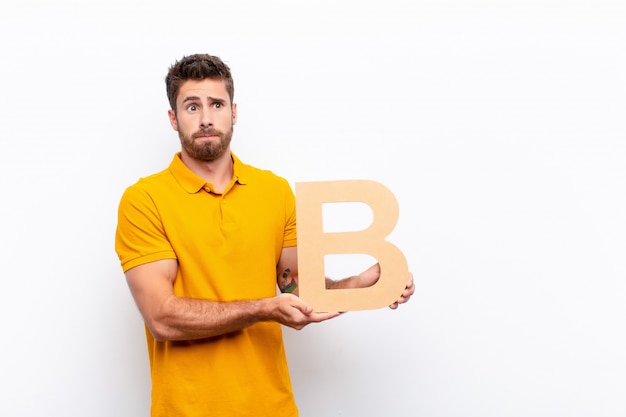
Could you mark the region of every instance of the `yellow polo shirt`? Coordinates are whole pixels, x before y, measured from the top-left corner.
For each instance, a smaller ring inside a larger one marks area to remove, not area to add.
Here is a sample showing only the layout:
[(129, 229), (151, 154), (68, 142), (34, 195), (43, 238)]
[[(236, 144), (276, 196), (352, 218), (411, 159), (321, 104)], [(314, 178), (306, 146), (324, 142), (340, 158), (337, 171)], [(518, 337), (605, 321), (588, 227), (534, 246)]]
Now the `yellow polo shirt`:
[[(234, 174), (232, 182), (223, 193), (216, 193), (209, 184), (188, 169), (176, 153), (168, 169), (140, 180), (124, 192), (119, 208), (115, 247), (124, 271), (142, 264), (163, 259), (178, 259), (178, 272), (173, 291), (177, 296), (222, 301), (257, 299), (276, 296), (276, 267), (282, 248), (296, 245), (295, 197), (287, 181), (270, 172), (244, 164), (233, 154)], [(283, 343), (281, 325), (265, 321), (226, 335), (199, 340), (157, 342), (146, 327), (152, 382), (152, 402), (151, 415), (155, 417), (216, 416), (293, 417), (298, 415), (292, 391)]]

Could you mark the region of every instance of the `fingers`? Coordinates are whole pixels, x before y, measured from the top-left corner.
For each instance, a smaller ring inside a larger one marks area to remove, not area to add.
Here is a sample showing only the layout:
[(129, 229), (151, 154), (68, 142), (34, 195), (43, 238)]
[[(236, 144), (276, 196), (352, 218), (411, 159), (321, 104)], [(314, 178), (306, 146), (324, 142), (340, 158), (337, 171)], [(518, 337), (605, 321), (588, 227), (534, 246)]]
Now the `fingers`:
[(325, 312), (323, 313), (313, 313), (308, 316), (310, 320), (310, 322), (321, 322), (338, 316), (341, 314), (338, 312)]
[(406, 286), (398, 300), (389, 306), (392, 309), (397, 309), (400, 304), (406, 303), (415, 292), (415, 288), (413, 274), (409, 272), (409, 279)]
[(413, 275), (412, 273), (409, 273), (409, 280), (405, 289), (403, 292), (402, 297), (406, 298), (408, 301), (408, 298), (414, 294), (415, 290), (414, 280)]
[(319, 313), (301, 314), (296, 317), (294, 317), (289, 322), (282, 323), (297, 330), (301, 330), (302, 329), (309, 324), (313, 323), (317, 323), (337, 317), (341, 313), (335, 312), (327, 312), (323, 313)]
[(414, 278), (412, 273), (410, 271), (409, 274), (409, 279), (407, 284), (407, 288), (412, 287), (414, 287)]
[(284, 301), (281, 316), (278, 320), (280, 323), (289, 327), (299, 330), (311, 323), (321, 322), (335, 317), (339, 315), (339, 312), (314, 312), (312, 306), (299, 298), (290, 294), (282, 294), (278, 296)]
[(298, 299), (299, 303), (294, 306), (301, 312), (303, 316), (302, 320), (307, 323), (318, 322), (324, 321), (335, 317), (339, 315), (339, 312), (314, 312), (312, 306)]

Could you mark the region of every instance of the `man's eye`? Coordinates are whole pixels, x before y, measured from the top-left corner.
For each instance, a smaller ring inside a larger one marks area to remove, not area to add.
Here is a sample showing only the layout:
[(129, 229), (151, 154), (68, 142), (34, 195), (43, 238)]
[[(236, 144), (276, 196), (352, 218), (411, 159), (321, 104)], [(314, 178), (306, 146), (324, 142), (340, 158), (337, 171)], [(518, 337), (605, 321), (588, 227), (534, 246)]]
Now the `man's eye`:
[(196, 111), (198, 109), (196, 105), (189, 105), (187, 109), (190, 111)]
[(214, 103), (214, 107), (217, 109), (219, 109), (223, 107), (222, 103)]

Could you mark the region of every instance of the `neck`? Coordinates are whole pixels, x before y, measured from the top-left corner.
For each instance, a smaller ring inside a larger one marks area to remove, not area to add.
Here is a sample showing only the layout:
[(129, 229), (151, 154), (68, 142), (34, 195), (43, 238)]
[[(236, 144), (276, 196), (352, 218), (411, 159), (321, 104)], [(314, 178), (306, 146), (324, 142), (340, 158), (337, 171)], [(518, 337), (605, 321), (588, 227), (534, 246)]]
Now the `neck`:
[(184, 164), (197, 175), (207, 182), (212, 184), (216, 192), (222, 192), (228, 185), (232, 179), (233, 175), (233, 161), (229, 150), (217, 159), (212, 161), (203, 161), (192, 158), (183, 149), (181, 153), (181, 158)]

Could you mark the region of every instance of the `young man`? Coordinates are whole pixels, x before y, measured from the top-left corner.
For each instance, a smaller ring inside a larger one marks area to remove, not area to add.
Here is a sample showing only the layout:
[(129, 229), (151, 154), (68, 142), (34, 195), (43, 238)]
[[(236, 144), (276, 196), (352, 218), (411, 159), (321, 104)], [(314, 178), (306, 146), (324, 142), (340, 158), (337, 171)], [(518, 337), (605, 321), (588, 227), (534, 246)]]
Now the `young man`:
[[(237, 114), (232, 77), (229, 68), (219, 58), (208, 55), (186, 56), (170, 67), (166, 80), (167, 92), (170, 103), (169, 120), (180, 139), (181, 147), (166, 170), (139, 180), (125, 191), (119, 206), (116, 248), (132, 294), (145, 321), (152, 381), (152, 416), (182, 417), (187, 416), (297, 416), (282, 338), (281, 324), (297, 329), (335, 317), (338, 313), (313, 313), (312, 307), (297, 297), (297, 278), (295, 199), (288, 182), (272, 173), (242, 163), (229, 149)], [(367, 287), (379, 279), (379, 266), (375, 265), (359, 275), (337, 282), (328, 281), (330, 287)], [(414, 291), (411, 275), (407, 287), (392, 308), (407, 301)], [(276, 284), (282, 292), (277, 295)]]

